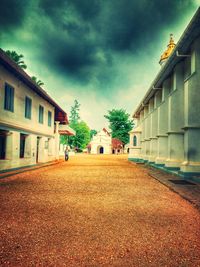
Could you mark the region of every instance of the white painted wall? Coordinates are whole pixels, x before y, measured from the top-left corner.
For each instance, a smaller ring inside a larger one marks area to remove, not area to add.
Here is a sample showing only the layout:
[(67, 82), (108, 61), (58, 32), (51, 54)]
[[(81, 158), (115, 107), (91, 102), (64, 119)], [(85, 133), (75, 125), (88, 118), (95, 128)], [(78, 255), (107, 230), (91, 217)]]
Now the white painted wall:
[(100, 147), (103, 147), (104, 151), (103, 155), (104, 154), (111, 154), (112, 152), (112, 140), (111, 136), (110, 136), (102, 130), (94, 136), (93, 137), (90, 143), (91, 145), (91, 154), (100, 154)]
[[(0, 170), (13, 168), (36, 164), (37, 144), (37, 136), (40, 139), (39, 144), (38, 162), (46, 162), (58, 159), (59, 155), (58, 154), (57, 148), (59, 140), (58, 134), (54, 134), (54, 107), (45, 100), (30, 89), (14, 75), (10, 73), (2, 66), (0, 66), (0, 130), (7, 130), (6, 153), (6, 159), (0, 160)], [(5, 82), (14, 87), (14, 112), (9, 111), (4, 109), (4, 102)], [(26, 96), (32, 99), (32, 110), (31, 119), (25, 118), (25, 98)], [(20, 133), (27, 134), (26, 141), (24, 158), (19, 158), (20, 148)], [(39, 105), (44, 106), (44, 119), (43, 124), (39, 123)], [(52, 121), (51, 126), (48, 126), (48, 111), (52, 112)]]

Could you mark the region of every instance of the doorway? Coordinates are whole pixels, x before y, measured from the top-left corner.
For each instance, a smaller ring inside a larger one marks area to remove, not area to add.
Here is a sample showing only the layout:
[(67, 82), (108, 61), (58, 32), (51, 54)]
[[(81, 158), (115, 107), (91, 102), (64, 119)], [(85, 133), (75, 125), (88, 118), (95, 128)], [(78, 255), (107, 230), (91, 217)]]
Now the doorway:
[(27, 135), (23, 134), (20, 134), (20, 158), (24, 158), (25, 152), (25, 143)]
[(5, 131), (0, 131), (0, 159), (5, 159), (6, 157), (6, 136)]
[(36, 150), (36, 163), (38, 163), (39, 155), (39, 149), (40, 141), (40, 137), (37, 137)]
[(105, 153), (104, 152), (104, 148), (102, 147), (100, 147), (99, 152), (101, 154)]

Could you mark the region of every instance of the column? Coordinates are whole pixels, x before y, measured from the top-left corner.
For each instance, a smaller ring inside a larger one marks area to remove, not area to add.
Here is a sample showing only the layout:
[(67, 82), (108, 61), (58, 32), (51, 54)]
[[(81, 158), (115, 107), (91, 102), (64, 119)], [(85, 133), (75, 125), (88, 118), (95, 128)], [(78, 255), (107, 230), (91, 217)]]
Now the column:
[(153, 97), (150, 101), (150, 116), (149, 114), (150, 118), (150, 133), (149, 137), (150, 143), (150, 150), (148, 159), (149, 163), (153, 163), (155, 161), (154, 154), (154, 145), (155, 147), (154, 140), (154, 136), (153, 138), (154, 131), (155, 117), (154, 115), (155, 111), (155, 97)]
[(149, 105), (145, 105), (144, 108), (144, 124), (143, 122), (144, 136), (143, 140), (144, 142), (144, 150), (143, 159), (146, 163), (148, 161), (149, 151), (149, 137), (148, 139), (149, 135), (149, 113), (148, 115), (149, 111)]
[(167, 158), (168, 144), (168, 137), (167, 133), (168, 129), (168, 98), (170, 82), (170, 79), (168, 79), (163, 82), (162, 96), (162, 100), (161, 104), (158, 108), (158, 131), (157, 138), (158, 136), (157, 147), (157, 155), (155, 163), (160, 166), (164, 166), (165, 162)]
[(59, 121), (55, 121), (55, 159), (57, 159), (58, 161), (59, 157), (59, 147), (60, 141), (59, 126), (60, 122)]
[(184, 140), (183, 122), (184, 118), (183, 105), (184, 105), (183, 96), (183, 86), (184, 88), (183, 79), (183, 62), (178, 63), (176, 66), (172, 77), (173, 81), (171, 85), (172, 86), (168, 101), (168, 153), (168, 157), (165, 163), (165, 167), (169, 169), (176, 170), (178, 170), (183, 160), (184, 156), (184, 148), (183, 144)]
[[(191, 49), (191, 56), (190, 61), (187, 59), (185, 66), (187, 67), (187, 62), (189, 62), (190, 69), (191, 74), (188, 76), (185, 75), (184, 86), (184, 160), (182, 164), (181, 163), (180, 173), (186, 176), (195, 175), (200, 175), (200, 145), (199, 141), (200, 133), (200, 96), (199, 92), (200, 78), (200, 37), (194, 43)], [(185, 74), (189, 72), (185, 68)]]

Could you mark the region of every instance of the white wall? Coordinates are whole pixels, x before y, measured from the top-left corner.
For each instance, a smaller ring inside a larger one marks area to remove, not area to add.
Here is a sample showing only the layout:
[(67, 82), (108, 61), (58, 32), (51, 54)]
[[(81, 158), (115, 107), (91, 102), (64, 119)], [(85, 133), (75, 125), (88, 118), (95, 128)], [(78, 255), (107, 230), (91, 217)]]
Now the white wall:
[[(16, 78), (13, 74), (9, 73), (3, 66), (0, 66), (0, 130), (6, 130), (6, 158), (0, 161), (0, 170), (8, 169), (36, 164), (37, 144), (37, 139), (39, 136), (39, 145), (38, 162), (42, 163), (57, 159), (59, 157), (57, 149), (59, 138), (58, 133), (54, 133), (55, 128), (54, 121), (54, 107), (45, 100), (30, 89), (22, 82)], [(14, 112), (9, 111), (4, 109), (4, 104), (5, 82), (12, 86), (14, 89)], [(26, 96), (32, 99), (32, 106), (31, 119), (25, 118), (25, 98)], [(25, 149), (24, 157), (20, 159), (20, 133), (26, 134)], [(44, 106), (44, 115), (43, 124), (39, 123), (39, 105)], [(52, 112), (51, 126), (48, 126), (48, 111)]]

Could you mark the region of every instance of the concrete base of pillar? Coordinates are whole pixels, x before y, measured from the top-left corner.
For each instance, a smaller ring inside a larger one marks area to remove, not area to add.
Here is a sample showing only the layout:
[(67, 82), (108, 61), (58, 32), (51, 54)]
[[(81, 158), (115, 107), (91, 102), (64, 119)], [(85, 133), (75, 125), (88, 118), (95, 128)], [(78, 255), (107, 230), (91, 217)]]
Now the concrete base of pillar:
[(148, 162), (151, 163), (155, 163), (156, 157), (154, 156), (149, 156), (148, 158)]
[(165, 162), (165, 167), (169, 169), (171, 168), (172, 169), (180, 169), (180, 168), (182, 161), (178, 160), (167, 159)]
[(138, 163), (145, 163), (146, 161), (140, 158), (128, 158), (129, 161), (132, 161)]
[(188, 176), (186, 175), (190, 176), (197, 175), (195, 176), (200, 176), (200, 162), (188, 162), (186, 161), (182, 163), (180, 169), (180, 173), (185, 175)]
[(160, 166), (164, 166), (166, 161), (166, 158), (157, 157), (155, 161), (155, 164)]

